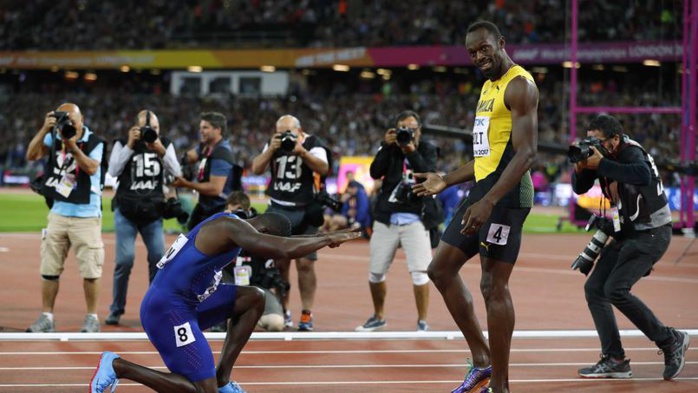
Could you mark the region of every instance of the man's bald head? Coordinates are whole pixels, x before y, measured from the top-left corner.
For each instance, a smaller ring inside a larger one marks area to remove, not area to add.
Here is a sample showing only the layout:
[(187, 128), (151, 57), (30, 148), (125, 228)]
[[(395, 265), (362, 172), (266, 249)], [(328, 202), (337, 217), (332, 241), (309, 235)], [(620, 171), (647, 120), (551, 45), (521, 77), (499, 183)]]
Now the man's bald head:
[(145, 126), (146, 122), (146, 116), (149, 111), (150, 114), (150, 125), (159, 135), (160, 127), (158, 118), (153, 111), (143, 110), (138, 113), (137, 118), (137, 127), (141, 127)]
[(301, 127), (300, 122), (295, 116), (289, 115), (284, 115), (279, 118), (276, 123), (276, 128), (277, 132), (283, 132), (287, 130), (290, 130), (297, 134), (300, 132)]

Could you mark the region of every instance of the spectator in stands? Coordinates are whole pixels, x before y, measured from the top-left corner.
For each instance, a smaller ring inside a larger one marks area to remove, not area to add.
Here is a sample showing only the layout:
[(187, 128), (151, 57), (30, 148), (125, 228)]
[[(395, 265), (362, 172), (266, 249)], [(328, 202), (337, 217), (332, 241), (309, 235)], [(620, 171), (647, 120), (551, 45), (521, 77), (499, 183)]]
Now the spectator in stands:
[(104, 257), (104, 248), (101, 233), (101, 195), (104, 182), (103, 158), (105, 147), (105, 142), (83, 123), (83, 117), (79, 107), (72, 103), (64, 103), (55, 110), (46, 114), (43, 125), (31, 141), (27, 150), (27, 159), (33, 161), (49, 156), (43, 191), (44, 196), (54, 201), (49, 214), (47, 228), (43, 230), (42, 236), (40, 272), (41, 276), (42, 314), (26, 331), (31, 332), (55, 332), (54, 307), (59, 288), (59, 282), (70, 247), (74, 246), (80, 274), (82, 278), (87, 311), (81, 332), (100, 332), (100, 327), (97, 310)]

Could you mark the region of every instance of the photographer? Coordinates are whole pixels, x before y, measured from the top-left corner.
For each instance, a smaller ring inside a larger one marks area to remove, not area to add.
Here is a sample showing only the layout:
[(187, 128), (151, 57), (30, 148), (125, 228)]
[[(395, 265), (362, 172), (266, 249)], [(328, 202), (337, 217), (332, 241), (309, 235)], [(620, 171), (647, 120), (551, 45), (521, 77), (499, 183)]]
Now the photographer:
[(338, 230), (350, 228), (356, 230), (361, 230), (365, 237), (370, 237), (371, 229), (371, 220), (370, 203), (368, 195), (363, 185), (354, 179), (354, 173), (347, 170), (346, 175), (348, 183), (344, 192), (339, 199), (342, 204), (340, 211), (333, 214), (326, 215), (323, 230), (330, 232)]
[[(319, 138), (305, 133), (296, 117), (289, 115), (284, 115), (277, 120), (275, 133), (259, 155), (253, 159), (252, 172), (257, 175), (262, 175), (270, 166), (271, 172), (271, 181), (267, 190), (270, 197), (270, 202), (267, 212), (274, 212), (286, 216), (292, 222), (292, 235), (315, 234), (323, 223), (323, 208), (316, 200), (316, 192), (320, 190), (319, 179), (328, 174), (330, 154)], [(302, 309), (298, 330), (303, 331), (313, 331), (313, 322), (312, 309), (317, 285), (314, 264), (318, 255), (314, 252), (296, 260)], [(289, 275), (290, 260), (277, 260), (276, 265), (281, 271), (284, 280), (288, 281)], [(287, 327), (291, 327), (293, 323), (288, 306), (288, 297), (284, 297), (285, 321)]]
[[(636, 142), (624, 135), (621, 124), (613, 116), (601, 115), (593, 119), (587, 128), (587, 139), (578, 145), (570, 147), (570, 157), (575, 167), (572, 179), (573, 191), (578, 194), (586, 193), (598, 178), (605, 197), (610, 198), (612, 209), (612, 235), (614, 239), (601, 251), (601, 255), (584, 287), (587, 302), (601, 342), (602, 359), (593, 366), (580, 369), (579, 376), (591, 378), (628, 378), (632, 376), (629, 360), (626, 359), (612, 305), (620, 311), (651, 340), (655, 343), (664, 355), (665, 360), (664, 379), (674, 379), (683, 368), (689, 341), (688, 334), (664, 325), (644, 303), (630, 292), (634, 284), (651, 273), (653, 266), (665, 254), (671, 239), (671, 215), (658, 172), (651, 156)], [(582, 265), (580, 269), (587, 275), (594, 261), (590, 261), (586, 266)]]
[(47, 156), (47, 170), (42, 189), (43, 196), (54, 201), (49, 213), (47, 226), (42, 235), (40, 275), (41, 273), (42, 313), (35, 323), (28, 328), (27, 332), (52, 332), (56, 330), (53, 315), (55, 302), (59, 289), (59, 281), (70, 247), (74, 245), (79, 271), (82, 278), (87, 311), (81, 332), (99, 332), (100, 328), (97, 313), (97, 309), (104, 256), (104, 249), (101, 234), (102, 225), (101, 197), (104, 180), (104, 159), (105, 143), (83, 124), (83, 118), (79, 106), (66, 102), (56, 110), (46, 114), (43, 126), (31, 141), (27, 150), (27, 159), (33, 161)]
[(129, 278), (133, 267), (135, 254), (134, 249), (136, 238), (139, 232), (147, 249), (149, 283), (153, 280), (157, 270), (156, 264), (162, 257), (165, 250), (163, 228), (163, 217), (165, 213), (165, 197), (163, 190), (165, 176), (181, 176), (181, 170), (173, 144), (166, 137), (160, 137), (160, 124), (157, 116), (149, 110), (143, 110), (138, 113), (136, 124), (129, 129), (127, 138), (118, 138), (114, 143), (109, 162), (109, 174), (117, 179), (117, 188), (112, 204), (116, 237), (116, 251), (113, 288), (113, 301), (110, 307), (110, 314), (104, 322), (108, 325), (117, 325), (125, 309)]
[(412, 186), (415, 182), (413, 172), (435, 172), (437, 163), (437, 148), (430, 143), (421, 141), (421, 124), (418, 114), (412, 111), (404, 111), (396, 117), (395, 128), (391, 128), (385, 133), (383, 142), (370, 167), (370, 176), (375, 179), (382, 179), (382, 185), (375, 208), (373, 230), (370, 242), (370, 250), (369, 285), (375, 313), (363, 325), (356, 328), (357, 331), (372, 331), (384, 328), (387, 323), (384, 317), (384, 306), (387, 288), (385, 279), (397, 249), (401, 245), (407, 260), (407, 264), (412, 280), (418, 316), (417, 323), (417, 331), (427, 331), (429, 327), (426, 321), (429, 295), (429, 279), (426, 272), (432, 257), (429, 230), (432, 226), (426, 222), (431, 218), (424, 215), (426, 204), (437, 202), (431, 197), (425, 198), (417, 197), (412, 191)]
[(201, 114), (200, 126), (201, 143), (197, 148), (187, 151), (182, 163), (184, 165), (198, 163), (198, 171), (195, 182), (178, 175), (171, 186), (188, 188), (199, 193), (198, 203), (192, 212), (188, 225), (190, 230), (205, 219), (214, 214), (224, 210), (226, 197), (231, 191), (239, 187), (234, 185), (236, 178), (241, 177), (241, 171), (236, 169), (241, 167), (234, 164), (230, 143), (228, 139), (224, 138), (226, 134), (227, 120), (223, 114), (215, 112), (206, 112)]

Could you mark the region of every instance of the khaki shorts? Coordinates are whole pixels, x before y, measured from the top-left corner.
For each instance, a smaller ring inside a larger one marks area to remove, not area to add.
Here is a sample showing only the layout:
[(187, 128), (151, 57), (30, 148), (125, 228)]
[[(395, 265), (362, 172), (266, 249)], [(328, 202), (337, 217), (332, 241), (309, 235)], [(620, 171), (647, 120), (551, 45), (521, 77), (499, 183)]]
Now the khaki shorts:
[(382, 275), (387, 273), (394, 259), (398, 247), (402, 247), (406, 260), (409, 272), (425, 272), (432, 259), (431, 244), (428, 230), (426, 230), (422, 222), (418, 221), (411, 224), (401, 226), (395, 225), (387, 225), (377, 221), (373, 224), (373, 232), (370, 241), (370, 261), (369, 268), (371, 273)]
[(48, 276), (58, 276), (63, 272), (65, 260), (71, 246), (75, 246), (75, 252), (81, 277), (88, 279), (101, 278), (104, 259), (104, 247), (101, 235), (101, 217), (88, 218), (72, 217), (67, 217), (50, 212), (48, 218), (48, 225), (42, 236), (40, 274)]

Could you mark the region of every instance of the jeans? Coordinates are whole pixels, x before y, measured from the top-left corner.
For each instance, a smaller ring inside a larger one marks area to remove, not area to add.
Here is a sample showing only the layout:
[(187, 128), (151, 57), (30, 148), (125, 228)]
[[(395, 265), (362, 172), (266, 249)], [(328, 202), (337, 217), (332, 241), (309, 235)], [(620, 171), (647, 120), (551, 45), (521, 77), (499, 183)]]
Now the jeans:
[(600, 339), (603, 353), (622, 360), (625, 355), (612, 305), (614, 306), (651, 340), (661, 348), (673, 339), (672, 333), (639, 298), (630, 293), (631, 287), (642, 278), (650, 273), (653, 266), (662, 256), (668, 248), (671, 238), (671, 227), (665, 226), (648, 231), (640, 232), (627, 239), (610, 244), (603, 250), (600, 258), (585, 285), (586, 299)]
[(116, 237), (116, 256), (113, 286), (113, 302), (110, 307), (110, 313), (118, 315), (124, 314), (125, 309), (129, 278), (133, 267), (135, 255), (135, 241), (139, 232), (147, 249), (147, 258), (149, 269), (149, 283), (153, 280), (157, 271), (156, 263), (163, 257), (165, 251), (163, 227), (163, 220), (159, 219), (146, 224), (136, 224), (122, 215), (117, 207), (114, 211), (114, 218)]

